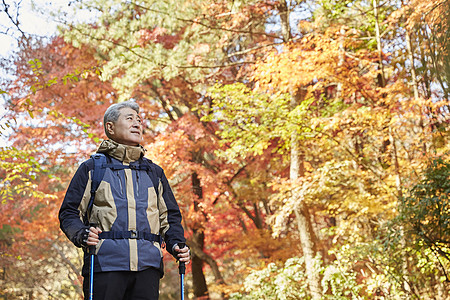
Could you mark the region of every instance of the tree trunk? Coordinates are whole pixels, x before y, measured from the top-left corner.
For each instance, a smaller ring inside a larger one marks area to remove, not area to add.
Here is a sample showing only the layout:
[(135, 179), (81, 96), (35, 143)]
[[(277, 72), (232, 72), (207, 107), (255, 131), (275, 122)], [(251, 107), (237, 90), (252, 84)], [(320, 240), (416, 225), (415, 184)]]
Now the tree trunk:
[(385, 78), (383, 61), (381, 37), (380, 33), (378, 17), (378, 7), (377, 0), (373, 0), (373, 10), (375, 21), (375, 27), (376, 37), (378, 56), (379, 70), (380, 72), (378, 76), (378, 85), (381, 87), (385, 87), (386, 83)]
[[(314, 265), (314, 259), (316, 253), (310, 216), (307, 205), (301, 201), (298, 193), (294, 189), (293, 194), (293, 201), (297, 204), (294, 211), (296, 217), (302, 251), (304, 256), (306, 273), (310, 292), (312, 299), (321, 299), (320, 277)], [(304, 167), (301, 158), (298, 135), (295, 131), (291, 133), (291, 153), (290, 176), (291, 181), (295, 181), (299, 178), (300, 174), (304, 175)], [(279, 11), (283, 40), (287, 43), (291, 38), (291, 34), (289, 18), (289, 7), (287, 1), (281, 1), (277, 7)], [(305, 96), (306, 90), (302, 89), (291, 91), (291, 110), (295, 108)]]
[[(200, 251), (192, 251), (191, 254), (192, 271), (193, 283), (194, 295), (196, 298), (209, 299), (209, 295), (205, 277), (203, 271), (203, 259), (198, 255)], [(198, 212), (199, 206), (199, 200), (203, 198), (203, 194), (202, 189), (198, 175), (194, 172), (192, 175), (192, 185), (194, 193), (197, 197), (194, 201), (194, 210)], [(204, 232), (202, 228), (192, 228), (193, 232), (192, 241), (199, 250), (203, 251), (204, 247)]]
[(215, 277), (216, 283), (220, 284), (224, 284), (224, 280), (222, 276), (218, 266), (216, 262), (211, 256), (207, 254), (201, 249), (200, 248), (198, 244), (192, 243), (191, 245), (190, 243), (191, 250), (196, 256), (204, 262), (205, 262), (210, 266), (213, 273)]
[[(379, 67), (381, 74), (381, 82), (379, 79), (378, 85), (383, 88), (386, 86), (383, 64), (382, 59), (382, 45), (380, 32), (379, 28), (378, 11), (378, 7), (377, 0), (373, 0), (373, 9), (375, 21), (376, 37), (377, 46), (379, 61)], [(388, 131), (390, 144), (392, 146), (391, 157), (392, 163), (394, 166), (396, 177), (396, 183), (397, 197), (402, 197), (401, 183), (401, 179), (399, 171), (399, 163), (398, 159), (397, 152), (396, 142), (393, 135), (392, 129), (389, 125)], [(402, 267), (404, 275), (403, 283), (403, 287), (406, 292), (411, 293), (411, 289), (409, 284), (407, 275), (408, 273), (408, 261), (406, 257), (402, 257)], [(403, 228), (401, 228), (401, 240), (400, 242), (403, 247), (406, 247), (406, 242), (404, 234)], [(415, 62), (411, 61), (412, 65)]]
[(279, 11), (281, 26), (281, 31), (283, 38), (283, 42), (287, 42), (291, 39), (292, 35), (291, 34), (289, 18), (290, 18), (290, 13), (288, 5), (289, 4), (285, 1), (280, 1), (280, 2), (277, 6), (278, 11)]
[[(294, 190), (293, 195), (295, 203), (297, 204), (294, 210), (297, 222), (298, 229), (300, 237), (300, 241), (305, 261), (306, 274), (310, 292), (312, 299), (321, 299), (321, 293), (320, 278), (318, 272), (315, 268), (314, 264), (316, 253), (310, 216), (307, 205), (301, 200), (297, 192)], [(300, 175), (304, 175), (304, 168), (300, 153), (298, 134), (295, 131), (291, 133), (291, 153), (290, 178), (292, 181), (296, 181)], [(294, 109), (304, 97), (304, 92), (303, 90), (299, 93), (292, 93), (291, 104), (291, 109)]]
[(406, 44), (407, 48), (408, 58), (411, 64), (411, 71), (410, 69), (411, 75), (411, 84), (413, 88), (414, 99), (417, 101), (419, 98), (418, 85), (416, 75), (416, 71), (414, 63), (414, 58), (412, 46), (411, 36), (408, 30), (406, 30)]
[[(404, 29), (406, 30), (406, 41), (408, 60), (410, 61), (411, 67), (410, 65), (411, 71), (410, 69), (411, 77), (411, 84), (413, 89), (414, 99), (416, 104), (417, 104), (419, 99), (418, 84), (416, 75), (416, 71), (414, 61), (413, 49), (412, 44), (411, 35), (408, 29)], [(424, 122), (423, 117), (424, 113), (420, 110), (420, 123), (419, 125), (421, 129), (423, 134), (425, 134)], [(423, 153), (427, 153), (427, 148), (425, 140), (425, 138), (422, 147)]]

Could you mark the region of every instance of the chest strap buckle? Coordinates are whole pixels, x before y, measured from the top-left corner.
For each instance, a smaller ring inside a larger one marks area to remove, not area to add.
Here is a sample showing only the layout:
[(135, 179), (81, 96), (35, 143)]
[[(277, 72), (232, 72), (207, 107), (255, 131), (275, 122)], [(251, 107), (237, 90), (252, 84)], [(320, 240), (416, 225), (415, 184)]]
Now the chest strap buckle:
[(148, 232), (141, 231), (135, 230), (130, 230), (128, 231), (105, 231), (100, 233), (99, 235), (99, 239), (142, 239), (147, 240), (153, 242), (157, 242), (161, 245), (163, 238), (159, 235)]

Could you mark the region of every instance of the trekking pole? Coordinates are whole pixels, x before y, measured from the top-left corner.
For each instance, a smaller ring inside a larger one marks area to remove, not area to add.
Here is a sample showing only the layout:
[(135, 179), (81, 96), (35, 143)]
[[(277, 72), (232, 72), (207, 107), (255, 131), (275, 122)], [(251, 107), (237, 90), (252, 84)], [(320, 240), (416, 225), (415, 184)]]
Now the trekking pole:
[(94, 260), (95, 246), (89, 246), (88, 250), (90, 254), (90, 272), (89, 291), (89, 300), (93, 300), (93, 286), (94, 264)]
[[(94, 261), (95, 249), (95, 245), (93, 245), (88, 247), (88, 252), (90, 256), (90, 270), (89, 289), (89, 300), (93, 300), (93, 287), (94, 269)], [(96, 227), (96, 224), (90, 224), (91, 227)]]
[[(179, 264), (180, 283), (181, 296), (181, 300), (184, 300), (184, 281), (185, 267), (185, 263), (180, 261)], [(179, 248), (181, 249), (185, 247), (185, 243), (178, 243)]]

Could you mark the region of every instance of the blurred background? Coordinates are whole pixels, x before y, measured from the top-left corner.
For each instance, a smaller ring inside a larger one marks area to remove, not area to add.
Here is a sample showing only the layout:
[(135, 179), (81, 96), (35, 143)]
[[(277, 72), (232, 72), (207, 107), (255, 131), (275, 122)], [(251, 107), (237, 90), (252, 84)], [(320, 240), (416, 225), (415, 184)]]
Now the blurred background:
[[(146, 156), (164, 168), (183, 214), (183, 224), (192, 255), (185, 281), (188, 299), (449, 299), (450, 236), (449, 81), (450, 72), (449, 41), (450, 0), (320, 0), (314, 1), (202, 0), (130, 1), (96, 0), (72, 1), (2, 0), (0, 10), (0, 299), (81, 299), (81, 250), (74, 247), (59, 229), (58, 212), (67, 187), (78, 165), (89, 157), (104, 138), (102, 119), (108, 105), (133, 98), (141, 107), (145, 130), (143, 146), (148, 150)], [(160, 299), (178, 299), (180, 293), (177, 266), (168, 254)]]

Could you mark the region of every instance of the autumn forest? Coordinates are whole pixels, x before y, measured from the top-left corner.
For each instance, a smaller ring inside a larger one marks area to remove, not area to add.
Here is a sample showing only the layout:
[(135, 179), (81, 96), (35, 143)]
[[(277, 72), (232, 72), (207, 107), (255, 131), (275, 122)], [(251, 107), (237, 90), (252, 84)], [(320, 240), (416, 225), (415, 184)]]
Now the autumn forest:
[[(0, 148), (0, 299), (82, 299), (81, 250), (73, 246), (59, 228), (58, 211), (68, 185), (79, 164), (95, 152), (103, 138), (103, 113), (112, 103), (133, 99), (141, 106), (145, 129), (143, 146), (147, 149), (146, 156), (164, 168), (180, 207), (187, 240), (192, 256), (185, 279), (186, 299), (222, 299), (239, 300), (262, 299), (450, 299), (450, 0), (272, 0), (128, 0), (76, 0), (68, 2), (75, 15), (91, 14), (90, 19), (72, 18), (56, 11), (46, 12), (60, 24), (58, 34), (45, 38), (19, 34), (19, 46), (10, 57), (1, 59), (0, 95), (6, 106), (0, 118), (0, 135), (5, 142)], [(161, 282), (160, 300), (179, 299), (179, 279), (175, 260), (165, 252), (166, 273)], [(12, 9), (17, 2), (4, 0), (2, 16), (10, 16), (12, 30), (21, 31)]]

